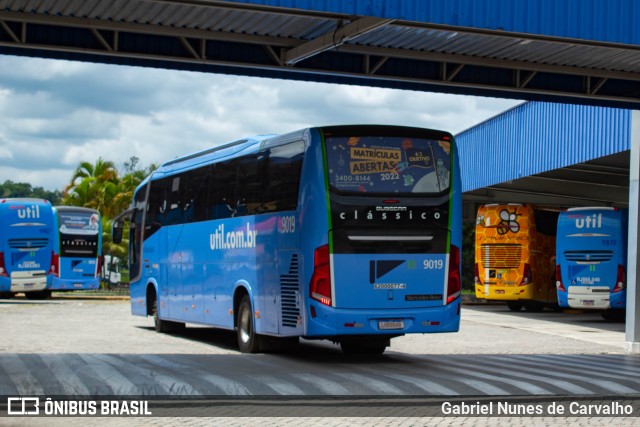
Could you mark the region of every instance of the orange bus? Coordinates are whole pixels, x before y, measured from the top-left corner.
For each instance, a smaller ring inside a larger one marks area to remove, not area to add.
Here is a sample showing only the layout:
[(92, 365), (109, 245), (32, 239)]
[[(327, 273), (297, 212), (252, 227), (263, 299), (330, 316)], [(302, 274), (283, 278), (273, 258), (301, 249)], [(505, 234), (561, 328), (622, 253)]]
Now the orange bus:
[(488, 300), (505, 301), (511, 311), (518, 311), (523, 307), (529, 311), (542, 311), (546, 305), (555, 305), (557, 300), (555, 285), (555, 239), (559, 212), (548, 210), (537, 209), (533, 206), (521, 204), (489, 204), (480, 206), (476, 219), (475, 252), (475, 272), (474, 276), (476, 297)]

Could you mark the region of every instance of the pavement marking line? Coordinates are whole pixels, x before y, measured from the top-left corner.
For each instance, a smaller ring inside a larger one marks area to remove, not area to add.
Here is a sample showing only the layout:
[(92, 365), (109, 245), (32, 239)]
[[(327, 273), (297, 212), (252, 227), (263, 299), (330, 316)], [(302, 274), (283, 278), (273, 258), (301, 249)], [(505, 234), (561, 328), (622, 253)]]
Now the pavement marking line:
[(0, 355), (3, 367), (15, 385), (17, 393), (21, 396), (35, 395), (36, 396), (45, 394), (45, 391), (37, 379), (30, 371), (30, 367), (24, 363), (19, 354), (12, 354), (9, 353)]
[(353, 373), (340, 372), (335, 374), (350, 382), (355, 382), (364, 387), (364, 394), (376, 394), (378, 393), (384, 395), (400, 395), (405, 394), (402, 390), (386, 382), (374, 378), (380, 374), (377, 374), (369, 376), (353, 372)]
[(320, 376), (312, 374), (296, 374), (295, 377), (320, 389), (324, 393), (328, 395), (349, 395), (350, 391), (345, 387), (336, 382)]
[(40, 356), (43, 362), (48, 368), (50, 372), (58, 381), (64, 390), (66, 395), (72, 395), (86, 396), (91, 394), (88, 388), (83, 383), (69, 363), (70, 359), (69, 355), (65, 354), (41, 354)]
[(307, 395), (304, 391), (287, 381), (275, 376), (263, 375), (259, 375), (254, 378), (259, 381), (276, 392), (277, 394), (282, 395)]
[[(621, 357), (616, 357), (616, 360), (605, 362), (595, 361), (592, 356), (578, 355), (571, 355), (571, 359), (579, 359), (582, 366), (588, 366), (591, 372), (597, 372), (612, 378), (628, 380), (630, 376), (635, 376), (640, 382), (640, 364), (636, 365), (628, 365), (627, 361), (628, 359)], [(549, 359), (556, 365), (560, 365), (578, 369), (581, 367), (566, 361), (566, 357), (562, 358), (556, 355), (552, 355), (539, 355), (542, 357)], [(630, 369), (625, 369), (624, 367), (628, 367)], [(615, 355), (607, 355), (611, 356)]]
[[(572, 372), (579, 377), (582, 378), (585, 371), (585, 367), (594, 375), (598, 375), (607, 379), (617, 379), (625, 381), (636, 381), (640, 382), (640, 374), (637, 368), (631, 371), (625, 370), (626, 374), (619, 374), (620, 371), (613, 362), (608, 365), (598, 364), (593, 364), (593, 357), (584, 358), (579, 355), (571, 355), (571, 359), (577, 358), (581, 360), (579, 363), (568, 361), (566, 356), (558, 355), (537, 355), (537, 358), (541, 358), (556, 366), (568, 368), (568, 372)], [(517, 359), (529, 360), (533, 358), (529, 355), (518, 355)], [(505, 356), (496, 356), (500, 358)], [(546, 372), (552, 372), (547, 369)], [(594, 368), (593, 366), (599, 366)]]
[(4, 369), (5, 364), (3, 358), (4, 354), (0, 354), (0, 395), (4, 395), (9, 396), (18, 395), (17, 386), (10, 374)]
[(460, 393), (454, 390), (433, 381), (427, 380), (420, 378), (413, 377), (408, 375), (391, 373), (385, 373), (384, 376), (392, 378), (396, 380), (406, 382), (427, 392), (431, 395), (439, 396), (443, 395), (456, 396), (460, 395)]
[(553, 372), (548, 369), (541, 369), (531, 368), (530, 372), (538, 372), (550, 376), (555, 376), (566, 379), (578, 380), (587, 383), (592, 384), (611, 392), (618, 393), (627, 393), (635, 394), (640, 392), (640, 388), (636, 389), (630, 388), (618, 383), (609, 380), (599, 379), (582, 375), (571, 374), (564, 372)]
[[(126, 360), (128, 366), (130, 366), (139, 374), (149, 378), (156, 384), (165, 390), (168, 395), (186, 395), (199, 396), (203, 394), (194, 388), (189, 384), (184, 382), (173, 376), (163, 374), (155, 370), (139, 366), (132, 363), (128, 360)], [(103, 355), (104, 361), (115, 367), (124, 366), (121, 359), (118, 358), (111, 355)], [(136, 355), (134, 356), (137, 358), (140, 356)]]
[[(548, 384), (561, 389), (569, 393), (576, 394), (583, 394), (587, 395), (594, 394), (596, 393), (593, 391), (567, 381), (548, 378), (543, 376), (527, 374), (521, 370), (516, 372), (511, 369), (515, 366), (512, 359), (499, 364), (499, 361), (487, 361), (487, 358), (486, 358), (482, 360), (482, 365), (491, 365), (501, 369), (510, 368), (508, 372), (509, 374), (523, 378)], [(531, 367), (533, 365), (525, 365), (523, 366), (517, 365), (528, 372), (535, 369)]]
[(199, 376), (201, 379), (212, 384), (216, 387), (220, 389), (225, 395), (232, 396), (248, 396), (253, 394), (249, 389), (239, 382), (230, 379), (223, 376), (212, 374), (204, 374)]
[(553, 392), (531, 383), (510, 378), (508, 380), (501, 376), (498, 371), (496, 374), (486, 374), (475, 371), (472, 371), (468, 369), (455, 368), (451, 367), (445, 367), (444, 370), (455, 372), (461, 374), (465, 374), (470, 376), (493, 381), (493, 382), (504, 383), (515, 387), (532, 394), (539, 395), (548, 395), (553, 394)]
[[(470, 388), (481, 394), (510, 394), (505, 390), (489, 383), (482, 381), (465, 378), (454, 377), (445, 373), (443, 368), (450, 365), (443, 363), (439, 357), (437, 360), (426, 355), (423, 359), (433, 362), (436, 367), (429, 375), (433, 378), (435, 377), (440, 379), (445, 383), (455, 383), (462, 384), (464, 388)], [(458, 392), (457, 395), (467, 395), (467, 392)]]
[(140, 385), (135, 384), (131, 381), (116, 368), (107, 361), (103, 360), (106, 355), (102, 354), (78, 354), (79, 357), (83, 359), (88, 366), (92, 368), (97, 377), (96, 380), (107, 386), (111, 390), (113, 395), (136, 395), (153, 394), (146, 390), (141, 389)]

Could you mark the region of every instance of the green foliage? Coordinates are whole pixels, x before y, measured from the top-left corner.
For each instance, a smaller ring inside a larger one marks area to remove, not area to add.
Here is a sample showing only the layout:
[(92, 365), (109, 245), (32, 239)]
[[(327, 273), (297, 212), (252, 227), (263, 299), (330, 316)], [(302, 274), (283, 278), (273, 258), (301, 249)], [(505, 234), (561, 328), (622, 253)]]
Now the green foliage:
[(45, 190), (41, 187), (37, 187), (33, 188), (29, 183), (17, 183), (7, 179), (3, 184), (0, 184), (0, 198), (22, 198), (20, 197), (39, 198), (49, 200), (53, 205), (58, 204), (62, 197), (62, 192), (57, 190), (52, 192), (52, 191)]
[(127, 257), (128, 241), (125, 234), (123, 241), (119, 244), (114, 244), (111, 233), (111, 226), (114, 218), (130, 206), (134, 191), (143, 179), (158, 167), (154, 164), (144, 169), (137, 169), (139, 159), (133, 155), (124, 165), (122, 174), (119, 173), (113, 162), (98, 158), (95, 163), (81, 162), (74, 172), (62, 195), (61, 204), (65, 205), (86, 207), (98, 210), (102, 216), (103, 234), (103, 254), (119, 258), (124, 261)]

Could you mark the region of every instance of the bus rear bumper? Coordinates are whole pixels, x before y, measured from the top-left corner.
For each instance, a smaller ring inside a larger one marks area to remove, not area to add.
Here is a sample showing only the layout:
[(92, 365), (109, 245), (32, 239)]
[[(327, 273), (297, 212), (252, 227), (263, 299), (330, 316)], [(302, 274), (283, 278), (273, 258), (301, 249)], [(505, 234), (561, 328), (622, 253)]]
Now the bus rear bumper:
[(51, 284), (47, 289), (50, 290), (87, 290), (98, 289), (100, 286), (100, 278), (94, 278), (87, 280), (62, 279), (54, 277)]
[(18, 272), (14, 272), (9, 280), (3, 281), (9, 285), (9, 289), (0, 289), (4, 291), (7, 290), (11, 292), (22, 292), (39, 291), (44, 290), (47, 286), (47, 278), (45, 274), (33, 274), (30, 272), (26, 272), (18, 274)]
[(476, 297), (489, 300), (511, 301), (524, 300), (534, 300), (534, 288), (532, 284), (522, 286), (502, 286), (496, 285), (484, 286), (476, 285)]
[(609, 286), (569, 286), (567, 292), (563, 298), (569, 307), (581, 309), (597, 309), (624, 308), (625, 292), (621, 292), (611, 293)]
[(320, 338), (350, 335), (401, 335), (413, 333), (429, 333), (458, 332), (460, 320), (461, 299), (459, 298), (445, 306), (436, 307), (394, 310), (375, 310), (337, 309), (312, 302), (308, 325), (305, 337), (314, 338)]

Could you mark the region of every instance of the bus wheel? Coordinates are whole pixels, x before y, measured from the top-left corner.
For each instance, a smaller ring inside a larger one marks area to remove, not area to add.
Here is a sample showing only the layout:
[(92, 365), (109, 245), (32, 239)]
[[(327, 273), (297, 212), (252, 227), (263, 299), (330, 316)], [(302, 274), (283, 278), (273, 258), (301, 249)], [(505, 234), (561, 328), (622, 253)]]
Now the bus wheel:
[(185, 323), (163, 320), (159, 318), (158, 305), (158, 300), (154, 297), (152, 308), (152, 313), (154, 320), (154, 328), (156, 332), (179, 332), (185, 329)]
[(153, 303), (153, 309), (152, 307), (154, 322), (154, 328), (156, 332), (168, 332), (170, 328), (169, 327), (168, 322), (165, 321), (159, 318), (158, 301), (156, 298)]
[(25, 297), (30, 300), (42, 300), (47, 299), (51, 297), (51, 291), (44, 290), (42, 291), (25, 292)]
[(516, 301), (509, 301), (507, 304), (508, 308), (512, 311), (516, 312), (521, 310), (524, 304), (522, 302)]
[(238, 308), (236, 329), (237, 333), (237, 338), (239, 350), (243, 353), (255, 353), (260, 351), (260, 337), (255, 333), (251, 303), (248, 295), (245, 295), (242, 299)]

